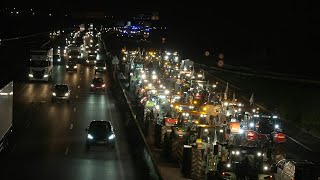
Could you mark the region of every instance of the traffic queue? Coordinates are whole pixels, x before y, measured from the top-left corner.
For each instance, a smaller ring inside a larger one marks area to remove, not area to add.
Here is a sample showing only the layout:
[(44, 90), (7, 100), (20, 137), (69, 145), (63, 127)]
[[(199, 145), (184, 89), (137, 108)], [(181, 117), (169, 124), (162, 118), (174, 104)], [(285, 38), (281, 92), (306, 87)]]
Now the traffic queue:
[(198, 68), (192, 60), (188, 59), (180, 60), (178, 52), (142, 51), (128, 51), (123, 48), (122, 59), (126, 67), (126, 72), (130, 77), (130, 85), (138, 100), (138, 111), (143, 112), (143, 122), (144, 128), (152, 127), (155, 132), (154, 142), (158, 147), (163, 149), (168, 159), (181, 165), (182, 174), (187, 178), (196, 179), (203, 179), (207, 177), (218, 177), (224, 179), (250, 178), (259, 179), (273, 179), (273, 166), (278, 162), (286, 158), (285, 141), (285, 135), (280, 128), (281, 122), (280, 117), (276, 114), (264, 112), (250, 102), (240, 102), (233, 96), (229, 96), (231, 91), (227, 84), (223, 90), (221, 83), (205, 77), (207, 72)]

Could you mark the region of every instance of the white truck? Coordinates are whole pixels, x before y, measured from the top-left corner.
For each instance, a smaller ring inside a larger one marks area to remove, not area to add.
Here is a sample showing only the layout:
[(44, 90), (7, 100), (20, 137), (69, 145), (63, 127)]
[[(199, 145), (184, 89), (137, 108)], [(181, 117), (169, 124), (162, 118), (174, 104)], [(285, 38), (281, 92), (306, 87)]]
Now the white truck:
[(192, 73), (194, 68), (194, 62), (192, 60), (186, 59), (184, 60), (182, 60), (180, 65), (179, 72), (180, 77), (187, 77), (191, 78)]
[(75, 45), (69, 45), (67, 48), (68, 60), (74, 60), (78, 63), (80, 63), (81, 57), (81, 47), (79, 47)]
[(28, 77), (29, 75), (29, 80), (32, 81), (38, 80), (39, 81), (47, 81), (47, 82), (51, 80), (53, 65), (53, 48), (48, 49), (50, 50), (31, 50), (30, 53), (29, 72)]
[(11, 134), (12, 136), (12, 132), (13, 112), (13, 81), (12, 81), (6, 85), (2, 88), (0, 90), (0, 138), (0, 152), (1, 152), (7, 149), (9, 145)]

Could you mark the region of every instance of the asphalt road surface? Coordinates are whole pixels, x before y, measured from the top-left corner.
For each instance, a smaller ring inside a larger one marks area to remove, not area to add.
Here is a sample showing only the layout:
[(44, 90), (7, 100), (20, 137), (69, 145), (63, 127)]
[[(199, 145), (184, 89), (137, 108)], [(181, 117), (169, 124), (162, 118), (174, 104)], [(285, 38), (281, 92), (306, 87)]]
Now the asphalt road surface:
[[(65, 72), (65, 65), (58, 65), (53, 68), (53, 83), (25, 82), (23, 81), (15, 83), (14, 98), (14, 122), (19, 130), (10, 153), (8, 153), (1, 157), (1, 176), (13, 179), (75, 179), (79, 180), (98, 179), (139, 179), (139, 167), (133, 162), (132, 158), (120, 116), (120, 112), (110, 91), (109, 77), (105, 74), (100, 74), (106, 81), (107, 92), (103, 93), (90, 93), (89, 89), (91, 80), (94, 76), (94, 67), (82, 65), (78, 64), (78, 72)], [(116, 131), (116, 145), (114, 149), (109, 149), (103, 146), (99, 147), (93, 147), (87, 152), (85, 148), (86, 133), (85, 129), (89, 124), (91, 120), (110, 120), (113, 124)], [(51, 103), (52, 94), (51, 86), (56, 83), (67, 83), (71, 89), (71, 96), (70, 103), (63, 102)]]

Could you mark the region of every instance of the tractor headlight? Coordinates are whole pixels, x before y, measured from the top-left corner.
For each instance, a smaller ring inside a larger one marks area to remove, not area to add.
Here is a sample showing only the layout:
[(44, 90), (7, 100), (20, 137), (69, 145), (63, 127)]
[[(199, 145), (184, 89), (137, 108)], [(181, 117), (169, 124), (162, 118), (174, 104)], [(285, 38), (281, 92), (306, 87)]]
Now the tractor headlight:
[(111, 140), (115, 138), (115, 135), (113, 134), (111, 135), (110, 135), (108, 139)]
[(93, 139), (93, 136), (89, 134), (87, 136), (88, 139)]

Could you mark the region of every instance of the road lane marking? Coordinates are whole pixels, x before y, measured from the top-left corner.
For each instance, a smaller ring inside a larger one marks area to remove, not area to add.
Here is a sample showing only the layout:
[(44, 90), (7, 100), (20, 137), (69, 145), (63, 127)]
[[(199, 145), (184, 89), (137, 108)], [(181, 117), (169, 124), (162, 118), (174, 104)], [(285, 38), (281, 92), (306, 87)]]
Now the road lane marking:
[(28, 121), (26, 125), (26, 127), (27, 129), (30, 125), (30, 121)]
[(73, 122), (72, 124), (71, 122), (70, 127), (69, 129), (72, 130), (73, 128)]
[(125, 179), (124, 176), (125, 171), (124, 170), (120, 156), (120, 152), (117, 141), (116, 141), (115, 145), (116, 153), (117, 155), (119, 168), (121, 172), (120, 171), (121, 180), (124, 180)]
[(64, 154), (66, 155), (64, 156), (67, 156), (69, 151), (69, 147), (67, 147)]
[(291, 137), (287, 135), (286, 134), (287, 137), (296, 143), (300, 145), (306, 149), (312, 152), (312, 149), (309, 148), (296, 140)]

